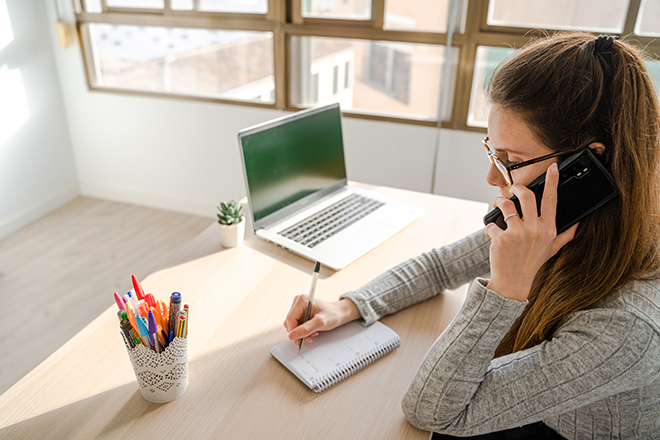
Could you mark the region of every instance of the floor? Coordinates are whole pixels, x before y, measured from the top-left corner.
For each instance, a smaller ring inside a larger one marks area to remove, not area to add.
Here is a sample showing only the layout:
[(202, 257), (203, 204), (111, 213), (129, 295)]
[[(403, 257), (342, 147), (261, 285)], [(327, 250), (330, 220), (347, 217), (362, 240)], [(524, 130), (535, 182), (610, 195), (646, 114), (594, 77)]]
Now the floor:
[(114, 302), (113, 291), (124, 293), (131, 289), (131, 274), (142, 280), (211, 224), (213, 219), (83, 197), (79, 197), (64, 206), (0, 241), (0, 297), (4, 313), (0, 326), (0, 395), (4, 392), (83, 328)]

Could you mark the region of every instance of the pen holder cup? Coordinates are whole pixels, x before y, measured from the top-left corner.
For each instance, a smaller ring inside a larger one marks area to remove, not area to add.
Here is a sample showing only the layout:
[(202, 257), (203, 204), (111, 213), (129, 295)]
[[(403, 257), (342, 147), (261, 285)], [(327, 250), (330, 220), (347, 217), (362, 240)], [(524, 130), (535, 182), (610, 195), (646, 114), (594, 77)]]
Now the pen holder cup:
[(162, 353), (157, 353), (141, 344), (134, 348), (127, 350), (143, 397), (148, 401), (154, 403), (165, 403), (173, 400), (181, 396), (187, 387), (188, 381), (187, 339), (176, 337)]

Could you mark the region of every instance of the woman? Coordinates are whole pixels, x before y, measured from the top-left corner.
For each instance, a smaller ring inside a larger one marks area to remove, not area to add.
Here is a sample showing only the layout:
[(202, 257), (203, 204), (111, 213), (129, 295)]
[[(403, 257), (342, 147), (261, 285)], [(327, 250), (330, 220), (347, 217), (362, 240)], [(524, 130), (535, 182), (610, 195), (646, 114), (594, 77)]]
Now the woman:
[[(306, 339), (360, 317), (368, 325), (379, 318), (475, 279), (457, 316), (429, 350), (403, 400), (403, 410), (410, 423), (419, 428), (452, 436), (490, 438), (552, 438), (655, 438), (660, 431), (660, 227), (660, 119), (658, 100), (638, 50), (623, 41), (581, 33), (563, 33), (534, 41), (504, 62), (494, 74), (487, 89), (491, 105), (487, 140), (492, 165), (487, 175), (488, 183), (501, 189), (493, 204), (501, 209), (508, 225), (505, 231), (494, 224), (456, 243), (402, 263), (356, 291), (344, 294), (337, 303), (316, 301), (312, 319), (300, 326), (306, 296), (297, 296), (284, 324), (291, 340)], [(555, 231), (557, 162), (587, 145), (613, 174), (621, 195), (558, 236)], [(539, 217), (533, 194), (525, 186), (545, 171), (546, 183)], [(522, 219), (509, 199), (514, 194), (521, 200)]]

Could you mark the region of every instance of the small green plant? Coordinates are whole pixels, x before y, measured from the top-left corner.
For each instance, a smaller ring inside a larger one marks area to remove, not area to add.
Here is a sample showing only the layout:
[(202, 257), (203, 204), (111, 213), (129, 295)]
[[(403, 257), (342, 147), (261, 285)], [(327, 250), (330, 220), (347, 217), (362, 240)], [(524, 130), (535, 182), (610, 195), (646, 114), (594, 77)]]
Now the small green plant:
[(226, 202), (221, 202), (218, 208), (219, 213), (217, 215), (219, 223), (223, 225), (229, 225), (236, 224), (240, 223), (243, 219), (242, 211), (242, 207), (233, 200)]

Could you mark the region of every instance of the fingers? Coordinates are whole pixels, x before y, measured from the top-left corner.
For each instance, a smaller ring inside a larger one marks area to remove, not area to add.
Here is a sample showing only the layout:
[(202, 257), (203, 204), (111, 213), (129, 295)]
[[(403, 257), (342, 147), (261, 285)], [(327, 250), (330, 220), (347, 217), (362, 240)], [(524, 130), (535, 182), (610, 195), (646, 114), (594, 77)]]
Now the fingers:
[(290, 332), (299, 325), (299, 324), (304, 318), (307, 306), (307, 295), (297, 295), (294, 299), (291, 308), (288, 313), (283, 324), (287, 331)]
[(315, 336), (319, 331), (324, 329), (325, 323), (321, 317), (317, 315), (308, 321), (295, 328), (290, 332), (288, 336), (290, 340), (298, 340), (302, 338), (306, 338), (311, 336)]
[(555, 255), (560, 249), (573, 239), (577, 230), (579, 223), (577, 223), (566, 230), (560, 234), (556, 237), (553, 243), (553, 247), (550, 255)]
[(548, 169), (546, 173), (546, 181), (541, 202), (541, 206), (542, 220), (548, 223), (555, 223), (558, 194), (558, 190), (557, 190), (559, 178), (558, 166), (554, 162)]

